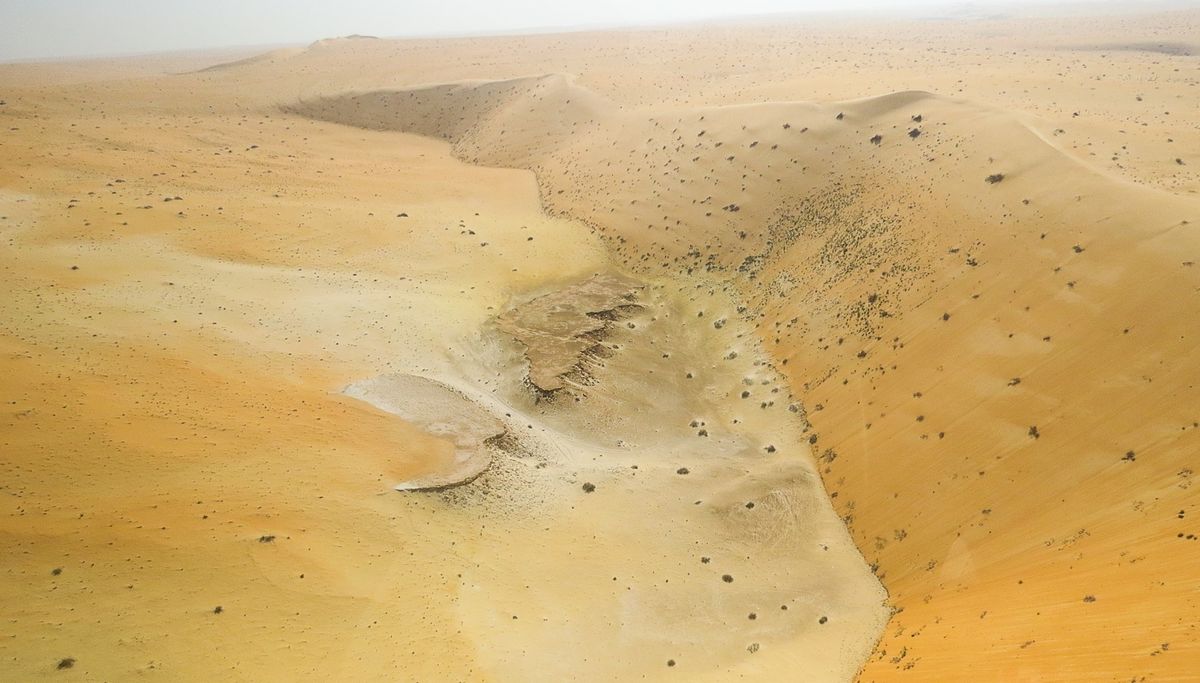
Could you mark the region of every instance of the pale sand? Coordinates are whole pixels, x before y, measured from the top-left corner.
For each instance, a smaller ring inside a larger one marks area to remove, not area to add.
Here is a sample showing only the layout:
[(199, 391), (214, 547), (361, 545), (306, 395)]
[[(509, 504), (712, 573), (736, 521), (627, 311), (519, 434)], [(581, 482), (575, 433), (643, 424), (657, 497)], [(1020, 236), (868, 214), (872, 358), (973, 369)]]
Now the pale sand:
[[(1200, 135), (1193, 46), (1200, 12), (1153, 15), (917, 22), (734, 23), (650, 31), (426, 41), (336, 40), (269, 54), (0, 66), (0, 367), (4, 380), (0, 514), (0, 678), (289, 680), (847, 680), (865, 659), (860, 680), (1187, 680), (1199, 660), (1195, 456), (1200, 450), (1200, 266)], [(496, 322), (506, 311), (599, 273), (620, 273), (644, 283), (638, 311), (608, 327), (607, 353), (559, 400), (541, 401), (524, 385), (527, 351)], [(456, 444), (427, 427), (466, 408), (404, 419), (340, 393), (348, 384), (399, 373), (435, 380), (508, 429), (480, 477), (444, 492), (391, 491), (456, 459)]]
[(486, 443), (507, 433), (504, 424), (472, 401), (439, 382), (418, 376), (396, 373), (355, 382), (344, 390), (346, 395), (363, 401), (419, 427), (430, 435), (448, 440), (455, 446), (452, 457), (443, 462), (431, 462), (431, 472), (394, 484), (393, 489), (400, 491), (441, 489), (471, 482), (488, 468), (492, 460)]

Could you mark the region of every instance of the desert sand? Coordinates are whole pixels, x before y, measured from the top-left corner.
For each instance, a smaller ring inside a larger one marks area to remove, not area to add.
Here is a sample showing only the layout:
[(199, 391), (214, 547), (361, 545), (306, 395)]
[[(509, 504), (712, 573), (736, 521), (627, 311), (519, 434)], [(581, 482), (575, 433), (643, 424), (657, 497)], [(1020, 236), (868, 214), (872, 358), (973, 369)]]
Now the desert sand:
[(594, 681), (1189, 680), (1200, 665), (1200, 488), (1193, 488), (1200, 448), (1200, 11), (1114, 14), (1076, 9), (1070, 14), (931, 18), (811, 17), (543, 35), (413, 40), (341, 38), (285, 49), (0, 66), (0, 399), (0, 679)]

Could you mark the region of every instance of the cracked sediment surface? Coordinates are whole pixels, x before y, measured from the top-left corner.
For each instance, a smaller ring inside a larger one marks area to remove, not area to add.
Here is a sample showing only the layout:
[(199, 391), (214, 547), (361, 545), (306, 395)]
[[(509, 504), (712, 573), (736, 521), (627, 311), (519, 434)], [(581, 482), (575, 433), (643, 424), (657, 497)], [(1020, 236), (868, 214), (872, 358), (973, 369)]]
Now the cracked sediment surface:
[(554, 392), (564, 388), (568, 382), (576, 383), (588, 375), (585, 366), (589, 358), (607, 353), (603, 341), (606, 331), (615, 320), (638, 308), (637, 295), (644, 285), (625, 277), (609, 274), (597, 274), (582, 282), (536, 297), (505, 312), (497, 320), (497, 327), (523, 344), (529, 367), (528, 380), (535, 389), (542, 392)]

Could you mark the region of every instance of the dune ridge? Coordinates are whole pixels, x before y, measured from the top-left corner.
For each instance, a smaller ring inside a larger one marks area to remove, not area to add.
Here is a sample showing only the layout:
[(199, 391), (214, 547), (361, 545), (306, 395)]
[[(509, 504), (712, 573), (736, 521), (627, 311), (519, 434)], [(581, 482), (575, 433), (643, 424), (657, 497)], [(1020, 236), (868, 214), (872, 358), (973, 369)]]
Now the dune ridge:
[[(289, 112), (339, 123), (440, 136), (467, 162), (528, 168), (538, 176), (547, 211), (587, 222), (633, 273), (710, 278), (731, 294), (801, 398), (814, 427), (810, 437), (835, 506), (900, 610), (861, 678), (955, 666), (950, 647), (934, 657), (909, 632), (971, 647), (980, 613), (999, 620), (986, 651), (1016, 654), (1031, 643), (1057, 642), (1069, 659), (1031, 655), (1021, 661), (1088, 667), (1095, 657), (1071, 642), (1144, 640), (1147, 653), (1162, 642), (1190, 640), (1191, 627), (1153, 617), (1196, 599), (1183, 589), (1186, 563), (1167, 551), (1154, 566), (1124, 563), (1120, 538), (1139, 539), (1155, 527), (1162, 543), (1176, 543), (1172, 515), (1151, 515), (1137, 490), (1158, 489), (1153, 509), (1174, 511), (1188, 494), (1189, 454), (1197, 449), (1196, 420), (1180, 397), (1196, 395), (1197, 347), (1186, 322), (1200, 311), (1193, 264), (1200, 247), (1197, 201), (1132, 184), (1084, 166), (1014, 116), (917, 91), (824, 105), (775, 103), (738, 107), (617, 112), (599, 107), (556, 121), (576, 92), (562, 84), (547, 92), (538, 79), (455, 89), (454, 105), (437, 100), (438, 88), (387, 96), (406, 103), (404, 116), (392, 117), (388, 107), (366, 107), (370, 94), (291, 107)], [(1155, 357), (1172, 369), (1122, 389), (1086, 371), (1099, 355), (1134, 369)], [(1049, 601), (1092, 625), (1069, 634), (1009, 617)], [(1034, 592), (1012, 571), (1015, 559), (1050, 568)], [(1162, 604), (1131, 617), (1124, 609), (1139, 585)], [(430, 129), (443, 106), (463, 106), (464, 117)], [(1116, 342), (1142, 329), (1154, 347)], [(510, 106), (484, 106), (501, 87)], [(1174, 589), (1153, 590), (1160, 577), (1174, 574)], [(1034, 495), (1023, 483), (1031, 477), (1042, 483)], [(1165, 382), (1169, 403), (1153, 401)], [(465, 112), (488, 112), (473, 124)], [(1117, 399), (1123, 389), (1144, 400)], [(991, 671), (1006, 671), (1002, 656)]]

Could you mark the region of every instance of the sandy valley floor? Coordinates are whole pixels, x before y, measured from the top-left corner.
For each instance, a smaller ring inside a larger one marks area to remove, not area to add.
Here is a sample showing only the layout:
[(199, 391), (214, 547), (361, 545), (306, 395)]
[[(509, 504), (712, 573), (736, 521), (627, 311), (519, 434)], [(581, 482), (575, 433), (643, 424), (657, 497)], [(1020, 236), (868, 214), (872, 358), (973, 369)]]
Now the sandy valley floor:
[(337, 39), (260, 54), (183, 55), (0, 67), (0, 669), (1, 680), (234, 680), (579, 681), (1189, 680), (1200, 664), (1200, 487), (1200, 38), (1200, 11), (1152, 14), (899, 21), (860, 18), (738, 22), (628, 31), (442, 40)]

